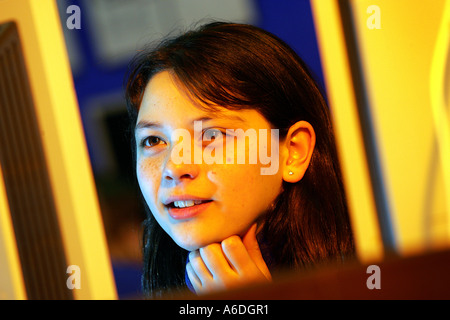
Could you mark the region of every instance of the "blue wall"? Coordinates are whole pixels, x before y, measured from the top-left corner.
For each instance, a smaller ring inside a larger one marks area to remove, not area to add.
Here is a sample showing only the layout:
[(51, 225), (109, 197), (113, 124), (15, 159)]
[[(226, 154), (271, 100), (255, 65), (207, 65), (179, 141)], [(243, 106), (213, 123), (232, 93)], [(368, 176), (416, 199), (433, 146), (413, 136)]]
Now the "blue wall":
[[(255, 0), (255, 6), (258, 10), (259, 20), (258, 26), (263, 28), (275, 34), (285, 41), (296, 51), (309, 67), (319, 84), (323, 87), (323, 79), (314, 27), (309, 0)], [(82, 19), (82, 30), (74, 30), (79, 38), (81, 45), (81, 53), (83, 61), (83, 67), (80, 73), (74, 75), (74, 82), (80, 106), (82, 112), (87, 105), (87, 101), (96, 96), (118, 91), (122, 89), (124, 76), (126, 69), (126, 65), (119, 66), (111, 69), (107, 69), (98, 63), (95, 58), (94, 51), (93, 40), (89, 32), (90, 28), (88, 19)], [(83, 3), (78, 1), (69, 1), (70, 4), (76, 4), (80, 6), (83, 13)]]

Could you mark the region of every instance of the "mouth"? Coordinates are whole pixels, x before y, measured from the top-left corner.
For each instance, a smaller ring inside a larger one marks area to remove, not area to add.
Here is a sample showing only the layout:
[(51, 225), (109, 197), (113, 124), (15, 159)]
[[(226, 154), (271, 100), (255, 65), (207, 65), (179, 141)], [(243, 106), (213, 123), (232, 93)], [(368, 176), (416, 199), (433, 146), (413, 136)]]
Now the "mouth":
[(213, 200), (181, 200), (177, 201), (174, 201), (167, 204), (166, 207), (171, 208), (188, 208), (206, 203), (208, 203), (212, 201)]
[[(213, 200), (209, 199), (190, 199), (185, 196), (183, 197), (177, 197), (178, 199), (174, 198), (170, 198), (163, 204), (167, 209), (169, 214), (173, 219), (178, 220), (190, 219), (198, 215), (209, 207)], [(185, 198), (181, 200), (180, 198)]]

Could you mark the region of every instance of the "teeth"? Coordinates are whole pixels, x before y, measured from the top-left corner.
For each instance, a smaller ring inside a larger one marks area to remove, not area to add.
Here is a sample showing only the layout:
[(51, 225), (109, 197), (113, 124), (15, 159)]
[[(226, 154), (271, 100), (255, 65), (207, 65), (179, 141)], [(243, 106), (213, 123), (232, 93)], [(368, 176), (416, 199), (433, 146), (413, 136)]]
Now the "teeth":
[(202, 203), (200, 202), (202, 201), (194, 200), (188, 200), (186, 201), (176, 201), (174, 202), (174, 206), (180, 208), (190, 207), (196, 204)]

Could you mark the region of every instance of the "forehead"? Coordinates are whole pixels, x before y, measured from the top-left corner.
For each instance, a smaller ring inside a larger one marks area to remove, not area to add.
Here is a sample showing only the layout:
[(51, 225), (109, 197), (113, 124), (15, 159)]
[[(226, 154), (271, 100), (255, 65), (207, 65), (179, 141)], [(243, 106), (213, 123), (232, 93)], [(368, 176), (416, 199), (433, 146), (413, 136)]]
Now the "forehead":
[(146, 87), (139, 111), (137, 124), (141, 121), (169, 122), (181, 124), (187, 122), (191, 122), (196, 119), (214, 119), (231, 121), (234, 124), (243, 123), (241, 125), (257, 127), (267, 127), (268, 123), (263, 116), (254, 110), (230, 110), (223, 106), (218, 106), (213, 110), (205, 107), (202, 103), (191, 98), (185, 90), (168, 71), (163, 71), (153, 76)]
[(167, 115), (173, 113), (196, 114), (200, 114), (202, 111), (199, 104), (195, 105), (193, 99), (190, 99), (187, 93), (171, 74), (167, 71), (162, 71), (153, 76), (147, 85), (145, 89), (139, 112), (139, 117), (150, 116), (156, 116), (163, 112)]

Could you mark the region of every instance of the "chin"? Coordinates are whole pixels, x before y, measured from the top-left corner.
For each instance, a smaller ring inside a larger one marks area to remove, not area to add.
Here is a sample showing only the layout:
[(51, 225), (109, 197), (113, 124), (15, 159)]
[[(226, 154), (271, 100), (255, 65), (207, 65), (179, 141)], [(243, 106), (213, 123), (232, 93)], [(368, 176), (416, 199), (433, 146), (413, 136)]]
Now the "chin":
[(183, 237), (179, 238), (180, 237), (172, 237), (172, 238), (178, 246), (188, 251), (194, 251), (209, 244), (210, 242), (200, 241), (200, 239), (193, 239), (191, 238), (187, 239)]
[(224, 239), (215, 239), (204, 237), (197, 237), (190, 235), (186, 236), (178, 236), (172, 237), (172, 238), (178, 246), (188, 251), (194, 251), (213, 243), (219, 243)]

